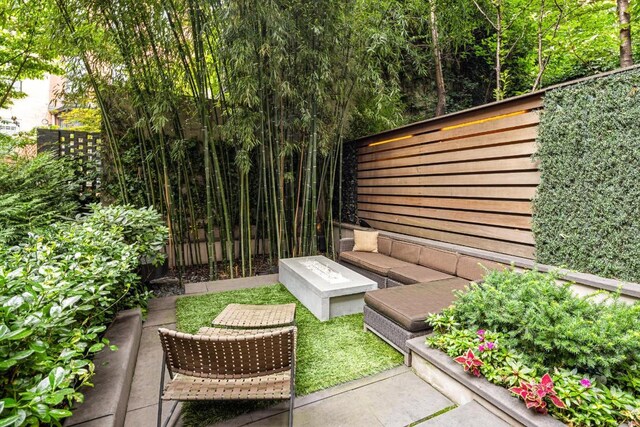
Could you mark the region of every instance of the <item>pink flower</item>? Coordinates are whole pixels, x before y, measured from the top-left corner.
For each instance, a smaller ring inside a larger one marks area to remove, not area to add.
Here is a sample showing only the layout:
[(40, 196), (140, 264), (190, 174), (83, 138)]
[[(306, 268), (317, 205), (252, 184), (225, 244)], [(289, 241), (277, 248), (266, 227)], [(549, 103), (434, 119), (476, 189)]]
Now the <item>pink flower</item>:
[(493, 350), (495, 347), (495, 343), (493, 342), (487, 342), (486, 345), (486, 349), (489, 350)]
[(478, 346), (478, 349), (481, 353), (482, 352), (485, 350), (485, 346), (486, 345), (482, 344)]
[(586, 388), (590, 388), (592, 385), (591, 381), (589, 379), (585, 378), (583, 378), (580, 382), (581, 385)]
[(477, 334), (479, 338), (480, 342), (484, 341), (485, 337), (485, 333), (486, 331), (482, 329), (479, 329), (477, 332)]

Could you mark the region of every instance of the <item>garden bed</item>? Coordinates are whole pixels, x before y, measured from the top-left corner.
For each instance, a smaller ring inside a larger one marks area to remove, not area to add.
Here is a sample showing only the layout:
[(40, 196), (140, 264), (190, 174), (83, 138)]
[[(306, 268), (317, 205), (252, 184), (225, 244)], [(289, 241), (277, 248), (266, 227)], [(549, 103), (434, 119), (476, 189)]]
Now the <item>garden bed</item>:
[[(301, 396), (336, 385), (377, 373), (402, 364), (402, 358), (399, 353), (373, 335), (363, 331), (363, 314), (358, 314), (338, 317), (322, 323), (289, 293), (283, 285), (277, 284), (265, 287), (180, 298), (177, 303), (177, 324), (179, 330), (194, 334), (201, 326), (210, 326), (212, 319), (230, 303), (273, 304), (297, 303), (296, 320), (298, 331), (296, 377), (296, 395)], [(222, 402), (208, 403), (186, 404), (183, 409), (185, 425), (201, 426), (220, 421), (273, 404), (269, 402), (251, 403), (247, 402), (233, 403)]]
[(558, 285), (555, 276), (532, 271), (523, 273), (508, 270), (488, 273), (482, 285), (472, 284), (466, 293), (460, 293), (455, 304), (439, 314), (430, 316), (428, 321), (434, 328), (434, 334), (426, 338), (427, 345), (448, 354), (458, 370), (457, 376), (464, 372), (503, 387), (525, 402), (512, 401), (541, 414), (549, 413), (558, 420), (574, 426), (591, 425), (617, 426), (626, 423), (631, 426), (640, 426), (640, 376), (637, 371), (640, 364), (640, 304), (624, 304), (616, 294), (593, 297), (578, 297), (572, 293), (570, 284)]

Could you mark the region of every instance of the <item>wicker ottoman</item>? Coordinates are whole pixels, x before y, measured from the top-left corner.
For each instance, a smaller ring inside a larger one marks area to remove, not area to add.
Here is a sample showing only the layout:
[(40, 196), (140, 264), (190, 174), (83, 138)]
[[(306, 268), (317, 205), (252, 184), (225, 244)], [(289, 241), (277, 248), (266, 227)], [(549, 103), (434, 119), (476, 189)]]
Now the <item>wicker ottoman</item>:
[(364, 328), (376, 334), (403, 354), (407, 366), (411, 366), (410, 353), (406, 345), (407, 340), (428, 334), (431, 328), (424, 322), (429, 314), (439, 312), (451, 304), (455, 299), (453, 290), (464, 290), (470, 281), (460, 278), (451, 278), (436, 281), (370, 291), (365, 294), (364, 321)]

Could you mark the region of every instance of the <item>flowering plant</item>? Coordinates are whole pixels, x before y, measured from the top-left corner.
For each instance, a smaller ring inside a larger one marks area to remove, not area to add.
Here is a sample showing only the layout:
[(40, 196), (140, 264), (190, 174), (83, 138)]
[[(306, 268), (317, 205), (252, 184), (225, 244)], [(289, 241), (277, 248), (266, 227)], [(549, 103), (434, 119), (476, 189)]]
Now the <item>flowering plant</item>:
[(523, 398), (527, 407), (535, 409), (537, 412), (545, 414), (548, 412), (546, 398), (547, 398), (557, 407), (562, 409), (567, 406), (558, 398), (554, 389), (554, 385), (553, 381), (547, 372), (541, 379), (540, 383), (533, 382), (529, 383), (521, 381), (519, 387), (511, 387), (509, 390)]

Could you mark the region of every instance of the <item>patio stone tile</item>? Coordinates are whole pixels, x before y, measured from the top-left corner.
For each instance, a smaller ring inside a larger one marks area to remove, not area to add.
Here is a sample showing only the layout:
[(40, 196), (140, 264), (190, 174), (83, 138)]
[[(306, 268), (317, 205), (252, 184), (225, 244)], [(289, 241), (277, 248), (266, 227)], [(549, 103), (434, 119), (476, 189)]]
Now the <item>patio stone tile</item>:
[(508, 427), (509, 424), (476, 402), (472, 401), (457, 408), (422, 423), (416, 425), (416, 427), (465, 427), (471, 424), (470, 419), (474, 427)]
[[(128, 412), (125, 420), (124, 427), (152, 427), (156, 426), (157, 416), (157, 404), (156, 404), (134, 410)], [(175, 420), (174, 427), (181, 427), (183, 423), (180, 417), (182, 403), (178, 403), (172, 418)], [(165, 401), (163, 404), (163, 422), (166, 420), (171, 408), (172, 402)]]
[[(326, 426), (337, 427), (341, 426), (356, 427), (370, 427), (383, 426), (371, 412), (363, 413), (357, 410), (355, 403), (351, 408), (349, 404), (338, 406), (321, 406), (312, 410), (294, 410), (294, 427), (313, 427)], [(249, 426), (256, 427), (265, 427), (288, 426), (288, 412), (284, 412), (277, 415), (249, 424)]]
[(171, 309), (175, 309), (175, 305), (176, 301), (180, 296), (172, 296), (168, 297), (152, 298), (148, 303), (149, 312), (153, 311)]
[[(389, 427), (404, 426), (425, 418), (447, 407), (452, 406), (452, 402), (410, 371), (374, 383), (296, 408), (294, 412), (294, 421), (296, 426), (316, 426), (320, 425), (343, 426), (382, 426)], [(286, 424), (288, 412), (283, 413), (252, 423), (251, 426), (268, 426)]]
[(206, 282), (207, 292), (221, 292), (230, 290), (254, 288), (267, 285), (271, 285), (279, 282), (279, 274), (272, 274), (270, 275), (264, 275), (218, 281)]
[(207, 291), (207, 282), (200, 282), (196, 283), (185, 283), (185, 294), (188, 295), (204, 293), (208, 292)]
[(176, 321), (176, 311), (174, 307), (169, 309), (149, 311), (147, 318), (143, 324), (143, 328), (147, 328), (151, 326), (157, 326), (170, 324), (174, 324)]
[[(129, 398), (128, 411), (143, 408), (157, 403), (161, 370), (162, 350), (157, 330), (155, 327), (145, 327), (142, 332), (141, 341), (134, 375)], [(165, 327), (175, 329), (175, 324), (169, 324)]]
[(112, 426), (116, 425), (115, 416), (113, 415), (106, 416), (90, 420), (79, 424), (75, 424), (74, 427), (97, 427)]

